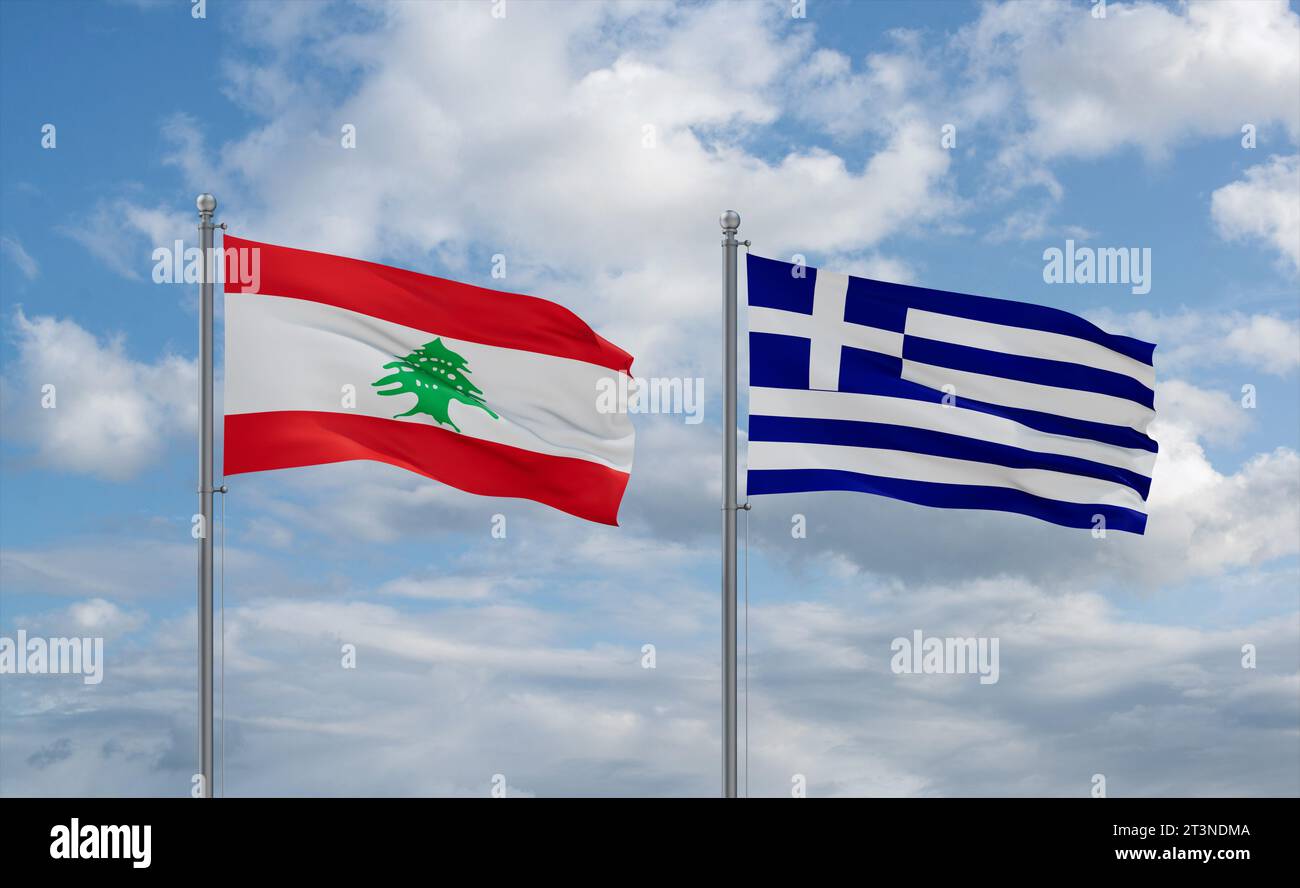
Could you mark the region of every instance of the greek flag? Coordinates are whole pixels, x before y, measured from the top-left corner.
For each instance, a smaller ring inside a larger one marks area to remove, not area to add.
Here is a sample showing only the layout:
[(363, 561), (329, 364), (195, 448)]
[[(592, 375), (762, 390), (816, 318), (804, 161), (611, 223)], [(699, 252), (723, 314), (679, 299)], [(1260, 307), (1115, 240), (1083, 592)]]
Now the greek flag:
[(1145, 532), (1145, 507), (1158, 445), (1145, 432), (1154, 415), (1154, 345), (1106, 332), (1080, 317), (1055, 308), (856, 278), (750, 255), (747, 260), (749, 317), (750, 401), (747, 491), (749, 495), (834, 490), (866, 492), (933, 507), (1010, 511), (1066, 526)]

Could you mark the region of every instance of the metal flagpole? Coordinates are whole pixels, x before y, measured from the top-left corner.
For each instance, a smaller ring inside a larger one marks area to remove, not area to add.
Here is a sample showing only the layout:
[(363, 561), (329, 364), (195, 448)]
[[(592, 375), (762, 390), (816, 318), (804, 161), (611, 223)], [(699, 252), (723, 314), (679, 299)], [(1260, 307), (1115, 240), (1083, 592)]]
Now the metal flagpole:
[(737, 798), (737, 516), (737, 267), (739, 214), (731, 209), (721, 214), (720, 223), (723, 230), (724, 326), (724, 412), (723, 495), (724, 499), (722, 593), (723, 759), (723, 795), (728, 798)]
[(199, 228), (202, 262), (200, 282), (200, 344), (199, 501), (203, 532), (200, 539), (198, 573), (199, 722), (202, 797), (211, 798), (213, 793), (213, 510), (213, 338), (214, 314), (213, 249), (214, 229), (213, 216), (217, 203), (212, 194), (202, 193), (195, 200), (200, 216)]

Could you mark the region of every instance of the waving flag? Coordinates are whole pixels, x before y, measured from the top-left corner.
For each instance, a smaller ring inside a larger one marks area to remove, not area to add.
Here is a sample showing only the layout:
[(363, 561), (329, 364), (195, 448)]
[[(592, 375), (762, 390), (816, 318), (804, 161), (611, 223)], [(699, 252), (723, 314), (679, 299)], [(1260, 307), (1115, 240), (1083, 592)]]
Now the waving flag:
[(632, 465), (634, 433), (626, 414), (597, 410), (597, 381), (630, 371), (632, 357), (593, 332), (580, 318), (557, 304), (530, 296), (499, 292), (358, 260), (224, 237), (227, 257), (251, 250), (258, 254), (256, 282), (246, 293), (234, 274), (226, 274), (225, 321), (226, 346), (224, 463), (226, 475), (358, 459), (375, 460), (405, 468), (474, 494), (528, 498), (592, 521), (614, 525)]
[(1071, 527), (1098, 527), (1142, 533), (1157, 444), (1145, 432), (1154, 414), (1154, 345), (1104, 331), (1080, 317), (1055, 308), (893, 284), (820, 271), (751, 255), (747, 261), (750, 344), (749, 495), (835, 490), (867, 492), (934, 507), (1010, 511)]

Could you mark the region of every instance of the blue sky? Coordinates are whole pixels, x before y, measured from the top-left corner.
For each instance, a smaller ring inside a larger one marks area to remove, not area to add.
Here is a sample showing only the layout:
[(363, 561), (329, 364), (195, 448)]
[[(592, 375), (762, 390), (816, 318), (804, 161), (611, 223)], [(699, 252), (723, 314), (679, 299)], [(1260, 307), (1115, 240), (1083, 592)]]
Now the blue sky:
[[(233, 794), (482, 794), (500, 772), (516, 794), (711, 794), (717, 788), (719, 361), (717, 212), (734, 205), (756, 253), (891, 280), (1059, 306), (1157, 344), (1159, 462), (1147, 537), (1098, 540), (1016, 516), (955, 514), (847, 493), (757, 500), (750, 516), (751, 792), (788, 795), (791, 774), (806, 774), (812, 795), (1087, 794), (1092, 773), (1107, 773), (1112, 795), (1300, 793), (1300, 682), (1300, 331), (1296, 298), (1300, 251), (1300, 15), (1287, 3), (1108, 4), (1104, 20), (1087, 4), (809, 3), (801, 20), (787, 3), (607, 4), (464, 4), (208, 3), (204, 20), (178, 2), (0, 4), (0, 379), (0, 630), (105, 636), (106, 681), (90, 689), (73, 676), (0, 677), (0, 794), (185, 794), (193, 766), (194, 287), (152, 283), (152, 249), (194, 236), (194, 194), (212, 190), (233, 234), (413, 268), (491, 287), (491, 255), (508, 256), (507, 288), (558, 300), (636, 356), (638, 374), (705, 378), (706, 422), (640, 415), (637, 460), (619, 528), (594, 527), (527, 502), (477, 499), (382, 465), (348, 464), (232, 478), (227, 535), (227, 789)], [(1000, 635), (1004, 662), (997, 686), (888, 672), (889, 640), (920, 626), (930, 633)], [(1065, 242), (1151, 248), (1153, 288), (1044, 284), (1042, 251)], [(358, 645), (358, 669), (339, 669), (340, 643)], [(1239, 667), (1243, 643), (1259, 646), (1259, 668)], [(58, 408), (39, 409), (44, 383), (57, 384)], [(808, 539), (790, 537), (792, 513), (808, 517)], [(343, 123), (357, 126), (357, 149), (338, 146)], [(657, 646), (658, 669), (639, 668), (645, 643)], [(488, 535), (495, 513), (509, 519), (505, 541)], [(1242, 385), (1256, 386), (1257, 407), (1241, 408)], [(40, 146), (45, 123), (57, 126), (57, 147)], [(940, 146), (942, 125), (956, 126), (956, 148)]]

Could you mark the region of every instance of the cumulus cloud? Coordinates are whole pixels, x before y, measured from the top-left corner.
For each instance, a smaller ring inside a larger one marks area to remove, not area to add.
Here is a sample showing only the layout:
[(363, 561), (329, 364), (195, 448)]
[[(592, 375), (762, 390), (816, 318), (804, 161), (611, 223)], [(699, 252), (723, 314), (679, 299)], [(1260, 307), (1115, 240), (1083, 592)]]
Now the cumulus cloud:
[(1212, 216), (1221, 235), (1232, 240), (1258, 240), (1277, 251), (1281, 261), (1288, 263), (1292, 271), (1300, 271), (1300, 155), (1273, 156), (1266, 164), (1250, 167), (1242, 179), (1215, 190), (1211, 199)]
[[(367, 258), (382, 257), (471, 277), (484, 272), (478, 255), (484, 246), (507, 256), (509, 277), (492, 285), (560, 298), (629, 350), (679, 365), (694, 360), (701, 341), (716, 330), (716, 311), (699, 294), (716, 288), (717, 212), (735, 204), (745, 214), (744, 233), (770, 255), (802, 250), (847, 253), (873, 248), (888, 236), (942, 220), (951, 205), (944, 177), (950, 163), (929, 122), (912, 112), (881, 117), (879, 150), (859, 158), (799, 145), (774, 155), (756, 147), (796, 100), (789, 82), (813, 52), (813, 30), (792, 22), (779, 6), (756, 4), (698, 6), (529, 3), (498, 20), (477, 5), (401, 4), (376, 8), (362, 34), (318, 43), (311, 37), (322, 23), (295, 17), (276, 36), (258, 35), (278, 51), (231, 83), (232, 96), (264, 123), (222, 147), (220, 158), (205, 158), (194, 120), (175, 118), (167, 125), (178, 167), (196, 189), (215, 179), (231, 192), (222, 211), (236, 233)], [(339, 102), (321, 99), (321, 86), (290, 48), (356, 73), (356, 89)], [(356, 149), (342, 149), (339, 129), (345, 123), (356, 127)], [(730, 52), (746, 61), (727, 72), (712, 61)], [(901, 71), (890, 88), (906, 93), (907, 73)], [(501, 71), (506, 76), (478, 77), (468, 71)], [(527, 90), (509, 74), (526, 71)]]
[[(1009, 794), (1084, 796), (1092, 773), (1106, 773), (1111, 794), (1139, 795), (1186, 791), (1174, 788), (1187, 769), (1183, 751), (1215, 748), (1205, 732), (1236, 731), (1238, 707), (1257, 692), (1281, 704), (1295, 678), (1289, 667), (1259, 681), (1238, 666), (1240, 642), (1256, 635), (1277, 651), (1296, 616), (1228, 630), (1169, 628), (1126, 618), (1101, 595), (1079, 591), (1066, 579), (1042, 586), (1008, 577), (940, 584), (876, 585), (864, 576), (829, 601), (779, 604), (751, 614), (759, 656), (750, 658), (757, 694), (751, 748), (761, 748), (759, 779), (774, 789), (793, 772), (825, 776), (824, 794), (910, 795)], [(984, 687), (972, 675), (893, 675), (888, 664), (892, 640), (918, 629), (928, 636), (999, 638), (1001, 679)], [(1205, 794), (1231, 793), (1234, 782), (1251, 782), (1230, 753), (1199, 772)], [(1289, 715), (1275, 721), (1266, 746), (1280, 752)], [(1186, 746), (1172, 742), (1166, 726), (1177, 724), (1196, 733)], [(1278, 779), (1295, 780), (1281, 758), (1275, 760)], [(1239, 750), (1239, 740), (1224, 739), (1225, 745)], [(784, 759), (780, 769), (768, 756)]]
[(1243, 367), (1282, 377), (1291, 376), (1300, 366), (1300, 321), (1272, 314), (1210, 311), (1184, 308), (1174, 312), (1117, 312), (1109, 310), (1090, 312), (1088, 317), (1105, 329), (1156, 343), (1155, 364), (1160, 378), (1194, 373), (1208, 367), (1229, 366)]
[(889, 51), (871, 53), (856, 67), (848, 55), (832, 49), (818, 48), (793, 74), (789, 85), (798, 96), (792, 103), (792, 112), (797, 118), (815, 124), (837, 138), (869, 133), (880, 135), (904, 120), (929, 120), (933, 140), (937, 141), (941, 121), (927, 118), (925, 99), (940, 88), (939, 67), (929, 55), (917, 31), (896, 30), (888, 34), (894, 44)]
[[(1153, 425), (1153, 434), (1162, 442), (1149, 502), (1150, 512), (1148, 535), (1160, 554), (1180, 562), (1179, 568), (1166, 570), (1175, 576), (1214, 575), (1228, 568), (1250, 565), (1300, 552), (1300, 454), (1286, 446), (1253, 456), (1235, 472), (1226, 475), (1214, 469), (1187, 423), (1165, 420)], [(1140, 566), (1141, 572), (1167, 572), (1147, 562)], [(1145, 558), (1156, 555), (1148, 548)]]
[(170, 438), (197, 427), (195, 362), (170, 353), (150, 364), (131, 359), (122, 336), (100, 339), (71, 320), (42, 315), (30, 318), (19, 308), (11, 319), (18, 354), (4, 376), (5, 436), (31, 448), (40, 463), (56, 469), (84, 473), (119, 481), (134, 477), (162, 453)]
[[(29, 636), (56, 637), (100, 637), (115, 640), (146, 625), (149, 619), (146, 611), (126, 608), (100, 596), (76, 601), (64, 608), (32, 616), (18, 614), (6, 621), (13, 627), (25, 629)], [(6, 566), (6, 560), (0, 560), (0, 566)]]
[[(1028, 120), (1026, 151), (1041, 157), (1095, 157), (1125, 146), (1135, 146), (1151, 156), (1161, 156), (1182, 140), (1197, 136), (1237, 137), (1244, 122), (1274, 128), (1294, 141), (1300, 138), (1300, 60), (1294, 49), (1300, 40), (1300, 17), (1282, 0), (1267, 2), (1228, 2), (1224, 0), (1195, 0), (1175, 7), (1152, 3), (1107, 3), (1105, 19), (1093, 18), (1090, 7), (1061, 3), (1010, 3), (985, 6), (979, 20), (964, 30), (960, 40), (970, 51), (973, 76), (987, 91), (1019, 97)], [(984, 101), (983, 107), (1005, 109), (1011, 102)]]
[[(1087, 795), (1093, 773), (1105, 773), (1112, 796), (1294, 794), (1300, 785), (1291, 736), (1296, 714), (1296, 614), (1204, 629), (1168, 627), (1129, 618), (1099, 594), (1006, 578), (902, 587), (861, 573), (824, 586), (814, 601), (799, 594), (757, 595), (750, 609), (749, 790), (753, 795), (789, 795), (792, 775), (805, 775), (811, 795)], [(656, 669), (643, 669), (640, 642), (591, 642), (603, 614), (561, 621), (528, 604), (485, 601), (414, 613), (368, 602), (248, 600), (227, 614), (226, 786), (231, 795), (487, 795), (493, 774), (503, 773), (515, 795), (714, 795), (717, 790), (717, 664), (713, 626), (655, 629)], [(193, 769), (192, 686), (192, 616), (151, 626), (168, 644), (115, 649), (114, 665), (94, 691), (55, 675), (15, 684), (2, 701), (7, 716), (53, 704), (77, 708), (93, 731), (72, 734), (55, 718), (6, 719), (0, 788), (8, 795), (89, 793), (183, 795)], [(999, 681), (982, 685), (974, 675), (898, 675), (890, 669), (891, 641), (919, 629), (926, 635), (999, 638)], [(1240, 647), (1248, 641), (1260, 651), (1258, 670), (1240, 669)], [(356, 645), (356, 669), (342, 669), (340, 645)]]
[(1169, 426), (1175, 426), (1183, 430), (1188, 437), (1199, 438), (1211, 444), (1234, 444), (1251, 425), (1250, 414), (1234, 399), (1224, 392), (1199, 388), (1179, 379), (1171, 379), (1157, 384), (1156, 412), (1160, 423), (1153, 434)]

